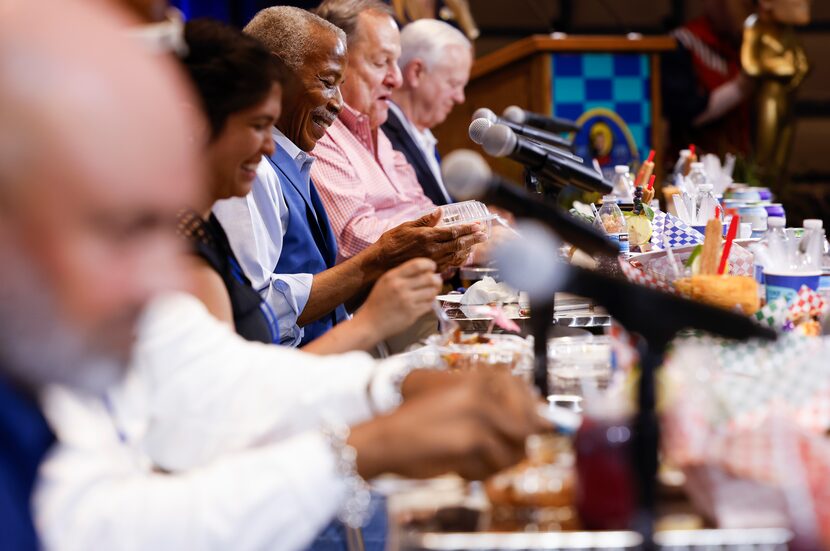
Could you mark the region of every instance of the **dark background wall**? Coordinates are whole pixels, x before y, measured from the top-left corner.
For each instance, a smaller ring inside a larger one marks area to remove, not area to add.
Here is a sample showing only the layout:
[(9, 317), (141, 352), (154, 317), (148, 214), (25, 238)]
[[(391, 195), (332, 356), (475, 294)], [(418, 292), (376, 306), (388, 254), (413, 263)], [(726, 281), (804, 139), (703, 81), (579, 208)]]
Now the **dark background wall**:
[[(633, 31), (649, 34), (664, 34), (683, 21), (699, 15), (700, 0), (470, 0), (471, 8), (483, 34), (476, 44), (477, 55), (483, 55), (527, 35), (555, 31), (581, 34), (618, 34)], [(799, 30), (799, 35), (811, 60), (813, 71), (802, 87), (797, 108), (799, 118), (790, 170), (792, 175), (790, 203), (793, 211), (799, 211), (799, 216), (819, 216), (830, 211), (830, 59), (824, 53), (830, 51), (830, 0), (813, 0), (813, 24)], [(172, 0), (192, 16), (209, 15), (242, 26), (259, 9), (268, 5), (285, 4), (313, 7), (319, 2), (298, 0), (283, 2), (264, 0)]]

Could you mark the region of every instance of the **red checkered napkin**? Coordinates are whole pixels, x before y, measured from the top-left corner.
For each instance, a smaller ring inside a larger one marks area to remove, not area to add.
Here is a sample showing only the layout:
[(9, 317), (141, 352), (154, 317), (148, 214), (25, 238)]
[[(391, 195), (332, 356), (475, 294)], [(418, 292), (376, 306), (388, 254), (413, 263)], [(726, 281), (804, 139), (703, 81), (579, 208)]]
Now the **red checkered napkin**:
[(628, 280), (637, 284), (675, 294), (677, 294), (676, 290), (669, 280), (655, 273), (645, 271), (633, 265), (626, 259), (620, 258), (619, 262), (622, 270)]
[(788, 310), (787, 318), (794, 321), (808, 316), (812, 316), (818, 318), (822, 317), (826, 307), (825, 299), (815, 291), (803, 284)]

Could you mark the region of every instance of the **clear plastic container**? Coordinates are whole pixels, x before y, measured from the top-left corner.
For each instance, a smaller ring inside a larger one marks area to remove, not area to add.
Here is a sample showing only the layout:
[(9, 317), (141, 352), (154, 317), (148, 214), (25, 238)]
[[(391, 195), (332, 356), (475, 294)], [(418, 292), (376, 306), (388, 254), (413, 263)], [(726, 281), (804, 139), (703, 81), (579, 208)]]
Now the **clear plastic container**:
[(623, 202), (633, 202), (634, 186), (633, 180), (631, 176), (629, 167), (626, 165), (617, 165), (615, 168), (615, 175), (613, 183), (613, 195), (619, 200)]
[(533, 354), (531, 341), (516, 335), (502, 334), (464, 333), (453, 336), (453, 342), (448, 342), (444, 335), (433, 335), (426, 340), (426, 345), (434, 347), (444, 364), (450, 369), (470, 369), (484, 366), (506, 368), (530, 382), (532, 378), (532, 362)]
[(583, 386), (588, 385), (592, 388), (603, 390), (608, 386), (612, 373), (612, 355), (610, 338), (606, 336), (591, 336), (587, 337), (565, 337), (548, 340), (548, 373), (549, 387), (552, 394), (579, 396), (583, 396)]
[(483, 203), (473, 200), (470, 200), (441, 206), (442, 216), (438, 226), (451, 226), (472, 223), (480, 223), (486, 227), (486, 231), (489, 236), (493, 220), (497, 217), (490, 212), (487, 206)]
[(601, 229), (608, 235), (610, 239), (618, 243), (621, 254), (628, 255), (630, 250), (629, 243), (629, 237), (625, 218), (617, 203), (618, 199), (613, 195), (606, 195), (603, 198), (601, 207), (595, 220), (595, 226)]

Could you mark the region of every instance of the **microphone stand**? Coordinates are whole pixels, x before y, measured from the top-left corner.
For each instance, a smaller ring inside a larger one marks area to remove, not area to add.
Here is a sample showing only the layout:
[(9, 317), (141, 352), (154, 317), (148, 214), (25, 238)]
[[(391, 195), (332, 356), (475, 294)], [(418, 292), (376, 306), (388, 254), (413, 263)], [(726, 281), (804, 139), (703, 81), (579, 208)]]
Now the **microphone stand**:
[(659, 426), (655, 407), (656, 401), (655, 373), (662, 363), (667, 346), (677, 333), (684, 329), (700, 329), (719, 336), (743, 341), (752, 338), (772, 340), (776, 338), (775, 332), (759, 325), (747, 317), (725, 310), (699, 303), (592, 271), (570, 266), (570, 276), (561, 290), (590, 298), (607, 309), (609, 313), (629, 331), (640, 335), (640, 375), (638, 393), (638, 410), (633, 425), (632, 466), (639, 488), (639, 505), (632, 527), (643, 536), (645, 551), (656, 549), (653, 539), (656, 505), (656, 478), (658, 467), (659, 439)]
[[(638, 411), (635, 418), (632, 472), (639, 485), (639, 505), (632, 527), (643, 536), (645, 551), (655, 550), (653, 537), (656, 508), (656, 482), (659, 448), (659, 427), (655, 407), (656, 401), (655, 372), (662, 363), (667, 346), (679, 331), (686, 329), (699, 329), (722, 337), (740, 340), (755, 338), (775, 340), (776, 333), (739, 314), (631, 283), (621, 277), (615, 277), (573, 266), (562, 267), (568, 271), (565, 282), (546, 293), (537, 293), (531, 308), (531, 321), (535, 342), (534, 381), (544, 397), (548, 397), (547, 346), (547, 333), (553, 319), (553, 298), (557, 289), (589, 298), (604, 308), (629, 331), (641, 335), (641, 369), (638, 392)], [(564, 215), (551, 216), (550, 209), (541, 209), (544, 199), (523, 198), (524, 204), (516, 198), (517, 216), (549, 213), (545, 222), (561, 238), (602, 260), (609, 260), (617, 265), (615, 247), (608, 247), (605, 239), (600, 239), (593, 227), (582, 224), (576, 225)]]
[(529, 168), (525, 167), (523, 169), (523, 180), (525, 185), (525, 189), (529, 192), (534, 193), (541, 193), (540, 183), (538, 177)]
[(555, 307), (554, 296), (547, 295), (543, 297), (532, 297), (530, 304), (531, 312), (530, 319), (531, 331), (534, 338), (534, 384), (544, 399), (550, 395), (549, 388), (547, 343), (549, 331), (554, 314)]

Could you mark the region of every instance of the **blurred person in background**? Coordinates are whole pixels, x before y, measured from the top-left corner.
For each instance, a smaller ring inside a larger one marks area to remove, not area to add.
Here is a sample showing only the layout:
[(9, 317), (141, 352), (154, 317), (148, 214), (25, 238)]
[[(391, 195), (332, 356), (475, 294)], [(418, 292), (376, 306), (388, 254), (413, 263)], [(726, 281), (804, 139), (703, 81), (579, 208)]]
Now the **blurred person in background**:
[[(338, 27), (302, 9), (282, 6), (261, 10), (245, 29), (246, 33), (267, 45), (283, 77), (283, 109), (275, 127), (270, 130), (272, 151), (259, 162), (250, 195), (218, 202), (213, 212), (227, 232), (231, 247), (254, 286), (277, 315), (281, 343), (289, 345), (308, 344), (349, 318), (343, 303), (368, 290), (381, 275), (412, 258), (424, 255), (438, 263), (440, 269), (461, 261), (477, 238), (471, 228), (434, 228), (437, 217), (434, 213), (414, 222), (407, 222), (383, 233), (377, 241), (353, 257), (336, 265), (337, 244), (311, 174), (316, 144), (341, 111), (343, 104), (339, 89), (346, 66), (346, 37)], [(349, 325), (349, 332), (339, 330), (345, 349), (367, 349), (411, 324), (430, 307), (429, 301), (408, 301), (410, 284), (430, 279), (426, 271), (436, 266), (422, 260), (384, 276)]]
[(401, 32), (401, 55), (398, 61), (402, 76), (402, 84), (400, 88), (393, 90), (388, 117), (382, 128), (394, 148), (402, 153), (413, 168), (425, 194), (438, 206), (454, 202), (443, 183), (438, 152), (436, 147), (437, 141), (430, 130), (443, 122), (455, 105), (465, 102), (464, 89), (468, 81), (473, 61), (473, 46), (462, 33), (448, 24), (434, 19), (420, 19), (405, 26)]
[(179, 107), (188, 97), (168, 66), (149, 61), (137, 46), (118, 32), (128, 21), (107, 9), (70, 1), (59, 4), (4, 0), (0, 4), (0, 220), (0, 422), (0, 540), (7, 549), (38, 549), (30, 518), (29, 500), (39, 463), (54, 439), (36, 403), (43, 386), (60, 383), (95, 396), (121, 376), (130, 352), (136, 320), (147, 299), (160, 290), (183, 283), (176, 266), (180, 250), (173, 231), (178, 206), (196, 200), (195, 154), (187, 135), (193, 123)]
[(746, 157), (750, 152), (752, 82), (741, 70), (740, 54), (744, 22), (753, 10), (753, 0), (703, 0), (703, 15), (687, 23), (671, 33), (678, 43), (677, 50), (663, 55), (661, 59), (663, 112), (668, 122), (667, 160), (675, 158), (678, 151), (693, 143), (706, 152), (722, 157), (728, 152)]
[(402, 25), (421, 19), (440, 19), (457, 26), (461, 28), (470, 40), (474, 40), (481, 34), (474, 20), (467, 0), (391, 0), (391, 4), (394, 8), (398, 20)]
[[(124, 385), (111, 390), (104, 400), (89, 398), (62, 387), (51, 390), (46, 411), (61, 444), (41, 470), (36, 506), (39, 529), (48, 547), (117, 547), (125, 541), (138, 548), (259, 548), (276, 545), (286, 549), (304, 548), (335, 514), (356, 527), (368, 517), (365, 480), (388, 471), (411, 477), (426, 477), (452, 471), (476, 480), (519, 460), (524, 452), (524, 437), (547, 427), (535, 414), (535, 401), (524, 384), (505, 373), (478, 372), (448, 376), (427, 371), (407, 372), (406, 359), (396, 358), (377, 365), (365, 354), (319, 359), (291, 349), (244, 341), (217, 320), (193, 296), (180, 295), (155, 300), (140, 325), (136, 363)], [(260, 81), (264, 75), (241, 71), (243, 51), (259, 48), (258, 57), (269, 53), (232, 29), (205, 24), (188, 34), (194, 64), (210, 51), (240, 78), (230, 84), (221, 71), (209, 74), (246, 92), (241, 75)], [(221, 131), (222, 151), (239, 151), (252, 142), (246, 126), (259, 118), (235, 120), (230, 116)], [(247, 112), (251, 96), (230, 92), (230, 96), (202, 95), (208, 113), (214, 112), (213, 102), (238, 101), (239, 112)], [(255, 114), (265, 109), (276, 119), (272, 83), (267, 81)], [(325, 417), (333, 418), (326, 430), (318, 430)], [(239, 164), (222, 161), (218, 166), (237, 169)], [(193, 358), (210, 358), (215, 363), (201, 363)], [(201, 73), (205, 85), (212, 79)]]

